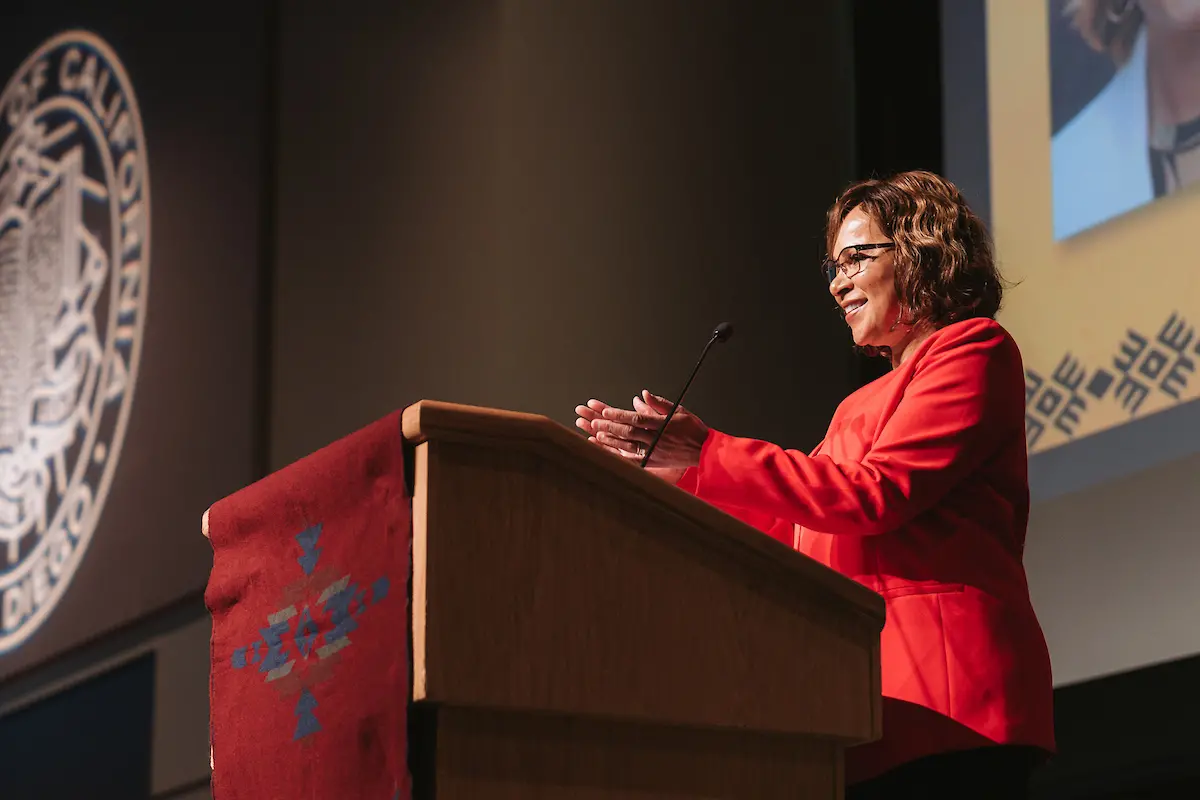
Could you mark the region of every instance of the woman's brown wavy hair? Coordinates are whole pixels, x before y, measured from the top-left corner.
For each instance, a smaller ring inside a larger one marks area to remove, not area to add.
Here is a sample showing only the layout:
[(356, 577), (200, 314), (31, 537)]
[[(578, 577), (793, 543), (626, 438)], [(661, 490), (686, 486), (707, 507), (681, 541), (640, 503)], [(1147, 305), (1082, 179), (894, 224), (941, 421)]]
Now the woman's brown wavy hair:
[[(832, 254), (839, 229), (849, 213), (860, 206), (894, 243), (895, 287), (903, 312), (903, 325), (927, 325), (936, 329), (957, 321), (980, 317), (994, 318), (1002, 305), (1003, 281), (995, 262), (992, 238), (981, 219), (971, 211), (959, 189), (949, 181), (928, 171), (908, 171), (883, 179), (871, 179), (852, 184), (839, 196), (827, 213), (826, 252)], [(881, 348), (865, 347), (867, 354), (888, 355)]]

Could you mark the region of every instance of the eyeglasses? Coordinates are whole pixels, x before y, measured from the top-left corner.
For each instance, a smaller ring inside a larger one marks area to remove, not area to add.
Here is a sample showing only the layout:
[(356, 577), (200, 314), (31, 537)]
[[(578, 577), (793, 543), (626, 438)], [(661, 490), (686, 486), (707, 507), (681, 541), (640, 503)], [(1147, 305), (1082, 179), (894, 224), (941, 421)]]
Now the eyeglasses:
[[(894, 247), (894, 242), (868, 243), (848, 246), (842, 250), (838, 260), (827, 258), (822, 262), (822, 273), (830, 285), (836, 278), (839, 271), (847, 278), (852, 278), (861, 273), (865, 266), (866, 261), (876, 258), (881, 254), (868, 255), (863, 253), (864, 250), (877, 249), (885, 249)], [(844, 257), (849, 252), (848, 263)]]

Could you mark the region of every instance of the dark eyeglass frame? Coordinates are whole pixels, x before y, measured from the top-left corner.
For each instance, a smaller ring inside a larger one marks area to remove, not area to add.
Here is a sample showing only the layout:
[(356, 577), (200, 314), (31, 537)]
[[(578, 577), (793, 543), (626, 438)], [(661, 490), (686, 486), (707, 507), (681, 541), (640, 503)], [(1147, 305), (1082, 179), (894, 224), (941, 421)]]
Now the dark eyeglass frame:
[[(832, 284), (839, 271), (848, 279), (853, 278), (862, 272), (868, 259), (876, 258), (880, 253), (858, 259), (850, 265), (844, 265), (839, 262), (827, 257), (822, 263), (822, 272), (828, 283)], [(853, 251), (857, 253), (871, 249), (889, 249), (895, 246), (895, 242), (885, 242), (881, 243), (867, 243), (848, 246), (843, 248), (839, 256), (847, 251)]]

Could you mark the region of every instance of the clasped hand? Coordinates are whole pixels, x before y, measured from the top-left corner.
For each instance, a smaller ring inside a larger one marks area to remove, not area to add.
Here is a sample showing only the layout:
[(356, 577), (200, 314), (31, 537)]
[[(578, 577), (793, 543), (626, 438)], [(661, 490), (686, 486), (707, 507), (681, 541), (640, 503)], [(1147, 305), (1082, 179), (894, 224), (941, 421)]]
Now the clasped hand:
[[(629, 460), (640, 462), (671, 407), (671, 402), (644, 389), (641, 396), (633, 398), (633, 410), (617, 408), (595, 399), (576, 407), (577, 419), (575, 424), (589, 436), (589, 440)], [(699, 463), (701, 450), (707, 438), (709, 430), (699, 418), (680, 406), (661, 436), (647, 464), (648, 468), (676, 473)]]

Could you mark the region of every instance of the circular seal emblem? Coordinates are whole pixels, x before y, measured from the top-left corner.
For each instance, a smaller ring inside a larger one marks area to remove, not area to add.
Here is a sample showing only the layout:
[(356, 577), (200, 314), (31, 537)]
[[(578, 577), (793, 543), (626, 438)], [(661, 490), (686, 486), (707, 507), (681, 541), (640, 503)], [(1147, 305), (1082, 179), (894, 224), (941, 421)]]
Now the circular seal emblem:
[(138, 106), (125, 69), (106, 42), (87, 32), (71, 31), (44, 42), (21, 66), (0, 95), (0, 620), (0, 653), (20, 646), (46, 620), (66, 590), (89, 545), (116, 469), (134, 392), (147, 299), (150, 250), (150, 202), (146, 148)]

